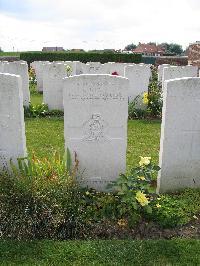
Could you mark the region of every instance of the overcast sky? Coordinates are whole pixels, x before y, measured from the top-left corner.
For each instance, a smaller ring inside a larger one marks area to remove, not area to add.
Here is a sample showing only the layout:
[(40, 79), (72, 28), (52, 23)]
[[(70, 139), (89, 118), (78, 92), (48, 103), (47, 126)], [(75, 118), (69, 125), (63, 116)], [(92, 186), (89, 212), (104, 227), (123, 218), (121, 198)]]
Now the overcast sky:
[(41, 50), (43, 46), (61, 46), (66, 49), (79, 48), (87, 49), (123, 48), (128, 44), (133, 43), (154, 41), (158, 43), (165, 42), (174, 42), (182, 44), (184, 48), (190, 43), (200, 40), (200, 0), (97, 0), (0, 0), (0, 47), (5, 51)]

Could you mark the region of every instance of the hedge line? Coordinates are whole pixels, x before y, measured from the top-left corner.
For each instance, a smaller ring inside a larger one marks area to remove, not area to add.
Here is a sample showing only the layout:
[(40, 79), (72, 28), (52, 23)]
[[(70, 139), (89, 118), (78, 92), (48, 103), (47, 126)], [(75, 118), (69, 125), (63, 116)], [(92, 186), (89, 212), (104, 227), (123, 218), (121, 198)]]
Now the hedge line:
[(88, 52), (82, 53), (76, 53), (56, 52), (24, 52), (20, 54), (20, 59), (25, 61), (29, 64), (34, 61), (80, 61), (84, 63), (89, 62), (99, 62), (104, 63), (111, 62), (132, 63), (141, 63), (142, 61), (142, 56), (138, 54), (124, 54), (118, 53), (114, 54), (110, 53), (103, 53), (105, 54), (99, 53), (86, 53)]
[(155, 65), (157, 57), (153, 56), (142, 56), (142, 63)]

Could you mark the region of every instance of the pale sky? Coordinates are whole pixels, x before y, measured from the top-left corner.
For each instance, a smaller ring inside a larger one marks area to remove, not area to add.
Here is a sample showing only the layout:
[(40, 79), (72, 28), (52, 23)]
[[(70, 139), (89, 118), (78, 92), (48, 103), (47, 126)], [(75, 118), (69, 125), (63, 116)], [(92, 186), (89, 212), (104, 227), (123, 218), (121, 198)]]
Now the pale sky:
[(188, 44), (196, 41), (200, 41), (200, 0), (114, 0), (17, 0), (0, 0), (0, 47), (5, 51), (12, 51), (14, 46), (14, 51), (41, 50), (43, 46), (61, 46), (65, 49), (80, 48), (87, 50), (89, 49), (122, 48), (131, 43), (146, 42), (175, 42), (181, 44), (185, 48)]

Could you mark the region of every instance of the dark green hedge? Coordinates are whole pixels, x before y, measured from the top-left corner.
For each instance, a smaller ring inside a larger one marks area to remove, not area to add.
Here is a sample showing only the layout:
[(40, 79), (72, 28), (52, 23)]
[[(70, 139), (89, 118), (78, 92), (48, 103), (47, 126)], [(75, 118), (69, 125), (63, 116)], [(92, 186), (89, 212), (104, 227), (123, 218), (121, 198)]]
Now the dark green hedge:
[(142, 56), (142, 63), (155, 65), (156, 61), (156, 58), (158, 57), (152, 56)]
[(86, 52), (78, 53), (55, 52), (25, 52), (20, 54), (20, 59), (25, 61), (29, 64), (34, 61), (80, 61), (84, 63), (89, 62), (99, 62), (104, 63), (111, 62), (132, 63), (141, 63), (142, 61), (142, 56), (138, 54), (129, 54), (113, 53), (115, 54), (109, 53), (103, 53), (105, 54), (99, 53), (90, 53)]

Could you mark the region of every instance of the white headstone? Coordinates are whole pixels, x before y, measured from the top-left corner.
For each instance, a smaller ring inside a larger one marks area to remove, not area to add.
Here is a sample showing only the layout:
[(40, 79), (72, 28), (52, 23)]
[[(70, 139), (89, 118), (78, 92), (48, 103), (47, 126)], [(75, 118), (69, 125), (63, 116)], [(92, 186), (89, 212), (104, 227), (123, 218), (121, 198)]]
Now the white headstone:
[(160, 192), (173, 191), (189, 187), (195, 188), (200, 187), (200, 115), (200, 78), (184, 78), (182, 79), (178, 79), (166, 81), (164, 89), (162, 122), (160, 148), (160, 165), (161, 169), (158, 178), (158, 191)]
[(22, 83), (21, 78), (22, 77), (10, 74), (0, 73), (0, 171), (4, 168), (9, 168), (9, 162), (11, 158), (15, 164), (17, 158), (26, 156), (26, 143), (25, 136), (24, 113), (23, 106)]
[(79, 162), (79, 169), (85, 182), (89, 186), (100, 190), (104, 190), (110, 181), (116, 180), (120, 173), (124, 173), (126, 169), (127, 126), (128, 110), (127, 92), (128, 90), (128, 79), (109, 75), (81, 75), (64, 79), (64, 110), (65, 144), (73, 155), (75, 151)]
[(105, 63), (107, 64), (103, 64), (108, 67), (108, 74), (111, 74), (112, 76), (113, 73), (117, 73), (117, 75), (122, 76), (124, 76), (124, 70), (127, 65), (128, 64), (120, 63)]
[(85, 64), (79, 61), (72, 61), (76, 63), (76, 75), (84, 74), (83, 73)]
[(161, 64), (163, 65), (159, 65), (158, 68), (158, 81), (161, 82), (162, 82), (162, 76), (164, 67), (170, 67), (170, 64)]
[(163, 68), (162, 83), (162, 87), (164, 87), (164, 82), (167, 80), (180, 78), (189, 77), (197, 77), (198, 69), (198, 67), (197, 66), (193, 66), (187, 65), (189, 66), (173, 66), (165, 67)]
[(82, 66), (83, 74), (109, 74), (108, 67), (106, 64), (102, 64), (99, 62), (91, 62), (89, 63), (88, 63)]
[(13, 62), (5, 63), (3, 66), (3, 71), (4, 73), (8, 73), (18, 75), (20, 75), (22, 79), (22, 86), (23, 98), (23, 102), (24, 106), (29, 106), (30, 100), (29, 82), (28, 66), (27, 63), (24, 63), (16, 61), (17, 62)]
[(128, 92), (129, 102), (133, 101), (138, 95), (141, 95), (140, 102), (139, 100), (138, 105), (143, 105), (141, 101), (143, 92), (148, 92), (148, 89), (149, 83), (151, 76), (151, 65), (147, 65), (134, 64), (134, 65), (125, 67), (125, 77), (129, 79), (130, 83), (129, 84), (129, 90)]
[(49, 61), (33, 61), (35, 62), (31, 63), (31, 68), (32, 66), (35, 71), (37, 82), (37, 89), (39, 92), (43, 92), (43, 73), (46, 65), (50, 63)]
[(66, 67), (64, 63), (48, 63), (50, 64), (46, 65), (43, 73), (43, 99), (44, 103), (48, 105), (50, 111), (51, 110), (63, 110), (63, 81), (62, 79), (67, 76), (67, 73), (65, 67)]

